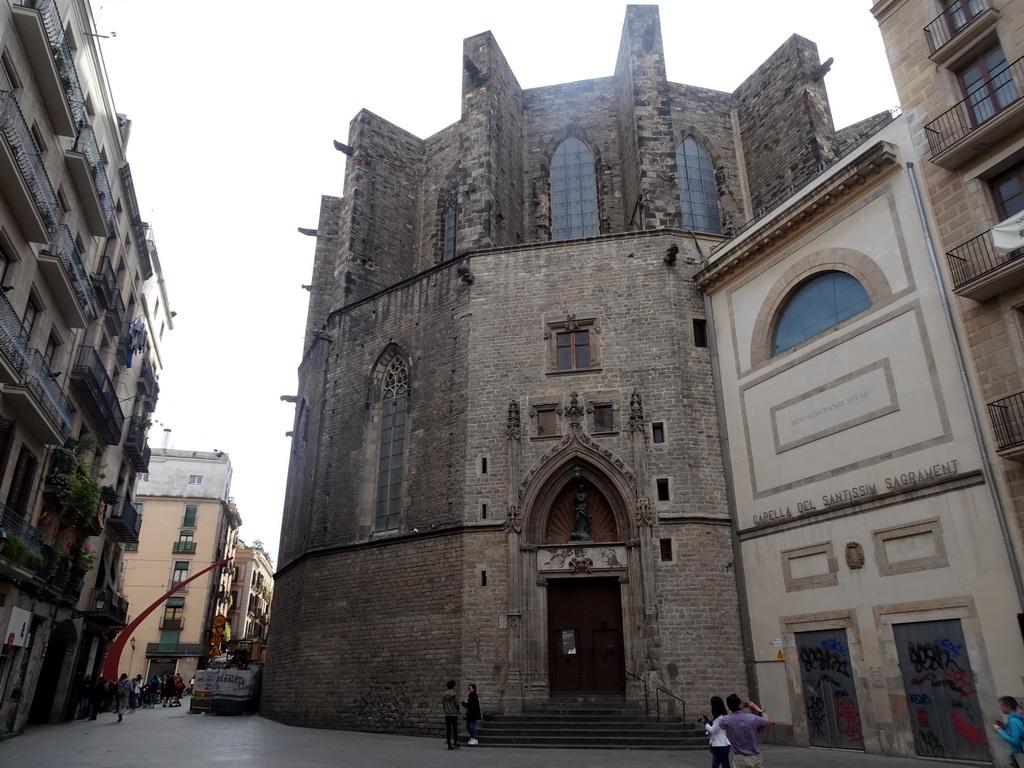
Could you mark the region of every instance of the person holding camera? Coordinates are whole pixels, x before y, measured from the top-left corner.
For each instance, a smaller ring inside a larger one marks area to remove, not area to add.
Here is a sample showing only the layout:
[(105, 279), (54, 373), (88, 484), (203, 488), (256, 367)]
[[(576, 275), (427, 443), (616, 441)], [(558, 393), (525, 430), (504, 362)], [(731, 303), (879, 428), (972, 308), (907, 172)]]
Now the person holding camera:
[(710, 737), (709, 746), (712, 756), (711, 768), (730, 768), (730, 740), (721, 726), (721, 722), (727, 713), (725, 703), (721, 697), (715, 696), (710, 699), (711, 709), (711, 720), (704, 714), (699, 722), (703, 724), (705, 731)]
[[(721, 719), (721, 726), (729, 738), (734, 756), (734, 768), (763, 768), (759, 733), (773, 722), (767, 717), (765, 711), (752, 701), (743, 702), (736, 693), (728, 695), (726, 702), (730, 713)], [(743, 708), (747, 708), (750, 712), (741, 712)]]

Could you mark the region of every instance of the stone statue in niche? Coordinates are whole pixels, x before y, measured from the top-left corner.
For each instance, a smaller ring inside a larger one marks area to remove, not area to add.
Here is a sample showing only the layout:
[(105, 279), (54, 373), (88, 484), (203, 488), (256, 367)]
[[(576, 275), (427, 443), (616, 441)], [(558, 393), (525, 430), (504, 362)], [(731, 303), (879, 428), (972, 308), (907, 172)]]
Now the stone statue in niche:
[(584, 486), (579, 484), (573, 503), (575, 514), (574, 523), (570, 535), (570, 540), (575, 541), (590, 541), (591, 522), (591, 518)]

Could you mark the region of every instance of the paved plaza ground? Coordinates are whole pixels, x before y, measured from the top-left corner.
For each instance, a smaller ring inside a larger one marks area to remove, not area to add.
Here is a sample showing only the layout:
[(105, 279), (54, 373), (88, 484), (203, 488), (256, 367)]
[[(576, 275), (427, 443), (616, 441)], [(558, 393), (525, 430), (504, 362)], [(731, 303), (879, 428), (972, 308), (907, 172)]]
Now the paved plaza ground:
[[(114, 714), (101, 714), (96, 721), (78, 721), (59, 725), (31, 726), (24, 735), (0, 741), (0, 768), (124, 768), (131, 765), (159, 768), (238, 766), (245, 768), (463, 768), (537, 768), (556, 765), (562, 768), (709, 768), (711, 755), (706, 751), (582, 750), (547, 750), (463, 747), (455, 752), (447, 752), (443, 739), (309, 729), (285, 726), (258, 716), (215, 716), (188, 713), (187, 700), (184, 707), (139, 710), (118, 723)], [(765, 768), (918, 768), (981, 764), (901, 759), (845, 751), (768, 746), (765, 750)], [(486, 731), (482, 728), (480, 739), (486, 743)]]

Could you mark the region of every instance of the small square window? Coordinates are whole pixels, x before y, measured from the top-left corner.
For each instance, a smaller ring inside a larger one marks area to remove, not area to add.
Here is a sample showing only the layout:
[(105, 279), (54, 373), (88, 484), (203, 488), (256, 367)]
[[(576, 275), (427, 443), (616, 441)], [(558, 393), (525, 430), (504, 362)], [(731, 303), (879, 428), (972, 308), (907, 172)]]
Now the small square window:
[(148, 482), (150, 478), (149, 473), (147, 472), (145, 473), (141, 473), (139, 476), (139, 481), (142, 482)]
[(197, 485), (202, 484), (203, 480), (203, 475), (190, 475), (188, 483), (191, 485)]
[(669, 538), (663, 538), (659, 540), (661, 560), (664, 562), (669, 562), (673, 561), (672, 540)]
[(138, 551), (138, 542), (126, 542), (124, 545), (124, 551)]
[(666, 478), (659, 478), (656, 480), (657, 496), (658, 501), (666, 501), (670, 500), (669, 487), (669, 480)]
[(550, 408), (536, 409), (536, 433), (538, 437), (546, 437), (558, 435), (557, 415), (555, 408)]
[(615, 428), (614, 421), (614, 410), (612, 404), (599, 404), (592, 406), (593, 416), (593, 431), (596, 433), (602, 433), (613, 432)]
[(577, 370), (590, 368), (590, 331), (585, 329), (578, 329), (573, 331), (564, 331), (556, 334), (557, 370)]
[(706, 320), (702, 319), (693, 319), (693, 326), (694, 346), (700, 348), (704, 348), (708, 346), (708, 338), (707, 333)]
[(652, 439), (653, 443), (665, 443), (665, 433), (664, 424), (661, 422), (654, 422), (652, 425)]
[(599, 369), (600, 363), (597, 344), (599, 328), (595, 319), (591, 318), (577, 320), (576, 315), (568, 315), (564, 321), (548, 323), (545, 338), (549, 340), (547, 367), (548, 373), (593, 371)]

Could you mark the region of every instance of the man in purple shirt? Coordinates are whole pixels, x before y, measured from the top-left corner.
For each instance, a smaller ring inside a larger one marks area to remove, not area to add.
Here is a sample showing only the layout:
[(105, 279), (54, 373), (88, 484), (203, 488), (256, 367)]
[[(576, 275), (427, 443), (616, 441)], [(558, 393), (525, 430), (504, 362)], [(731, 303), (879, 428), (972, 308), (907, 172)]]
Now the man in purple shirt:
[[(726, 703), (730, 713), (721, 718), (721, 727), (727, 734), (731, 744), (734, 758), (733, 763), (734, 768), (762, 768), (763, 764), (758, 734), (773, 722), (766, 716), (765, 711), (752, 701), (743, 702), (738, 695), (734, 693), (727, 697)], [(748, 713), (739, 711), (745, 707), (751, 711)]]

